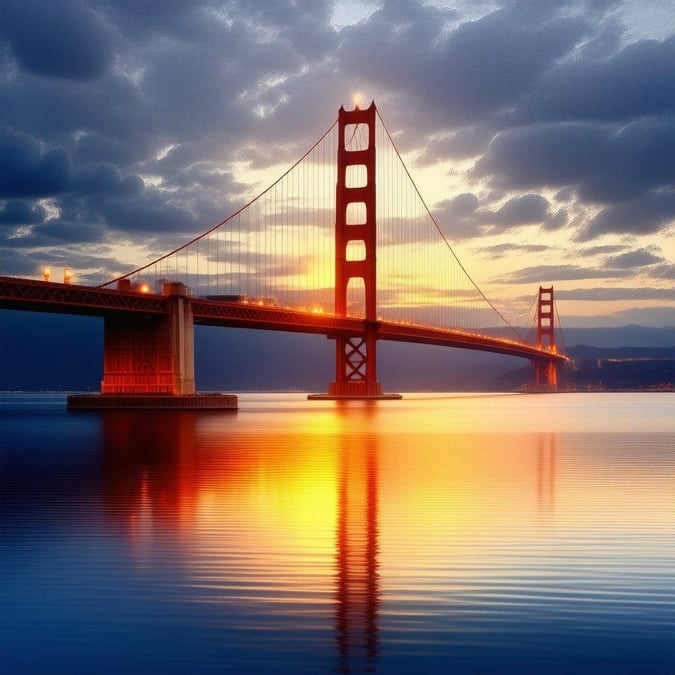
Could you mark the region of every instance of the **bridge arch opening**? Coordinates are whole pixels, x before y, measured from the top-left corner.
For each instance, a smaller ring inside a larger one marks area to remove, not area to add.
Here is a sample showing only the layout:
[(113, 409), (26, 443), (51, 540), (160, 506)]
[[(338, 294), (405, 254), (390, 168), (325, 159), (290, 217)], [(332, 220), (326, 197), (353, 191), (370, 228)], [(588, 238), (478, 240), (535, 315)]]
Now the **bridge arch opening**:
[(351, 277), (348, 282), (347, 287), (347, 315), (354, 317), (365, 317), (366, 300), (365, 283), (363, 277)]

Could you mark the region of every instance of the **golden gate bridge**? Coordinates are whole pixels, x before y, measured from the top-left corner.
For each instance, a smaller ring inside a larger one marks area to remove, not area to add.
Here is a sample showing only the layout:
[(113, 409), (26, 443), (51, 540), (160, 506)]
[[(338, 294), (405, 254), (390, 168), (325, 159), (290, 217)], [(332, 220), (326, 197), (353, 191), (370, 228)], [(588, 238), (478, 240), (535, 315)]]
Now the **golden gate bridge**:
[(104, 320), (104, 362), (100, 397), (71, 397), (72, 407), (211, 407), (236, 406), (236, 397), (211, 399), (195, 394), (193, 328), (195, 324), (323, 334), (335, 340), (335, 380), (329, 384), (328, 393), (314, 396), (333, 398), (387, 398), (377, 375), (377, 341), (390, 340), (479, 350), (527, 358), (534, 364), (533, 383), (536, 390), (556, 390), (559, 366), (569, 360), (556, 346), (556, 315), (552, 287), (539, 289), (532, 318), (536, 339), (529, 343), (492, 304), (464, 268), (418, 191), (374, 103), (365, 109), (339, 110), (338, 118), (319, 140), (270, 187), (223, 221), (175, 249), (97, 286), (0, 277), (0, 308), (103, 316)]

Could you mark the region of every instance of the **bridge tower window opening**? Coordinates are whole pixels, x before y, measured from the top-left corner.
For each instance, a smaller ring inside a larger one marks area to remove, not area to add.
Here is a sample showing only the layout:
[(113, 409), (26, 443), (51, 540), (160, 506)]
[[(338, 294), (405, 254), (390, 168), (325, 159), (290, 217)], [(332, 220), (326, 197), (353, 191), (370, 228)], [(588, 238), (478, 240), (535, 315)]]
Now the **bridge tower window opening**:
[(366, 248), (365, 241), (361, 240), (352, 240), (348, 242), (346, 249), (346, 262), (355, 261), (362, 261), (366, 259)]
[(353, 165), (348, 165), (345, 170), (345, 186), (348, 188), (362, 188), (366, 186), (368, 177), (367, 174), (367, 168), (365, 164), (355, 164)]
[(344, 128), (344, 148), (349, 151), (365, 151), (370, 149), (370, 143), (371, 129), (369, 123), (355, 123), (351, 124), (346, 124)]
[(347, 203), (346, 210), (345, 221), (347, 226), (363, 225), (367, 223), (368, 219), (368, 211), (366, 203), (361, 201)]

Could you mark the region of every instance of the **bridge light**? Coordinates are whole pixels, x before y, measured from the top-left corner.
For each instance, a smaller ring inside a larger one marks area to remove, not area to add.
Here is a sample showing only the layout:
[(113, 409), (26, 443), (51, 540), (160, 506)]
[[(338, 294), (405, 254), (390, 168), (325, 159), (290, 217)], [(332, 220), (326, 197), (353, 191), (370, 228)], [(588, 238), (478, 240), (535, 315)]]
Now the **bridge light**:
[(148, 284), (146, 283), (142, 283), (139, 288), (139, 292), (142, 293), (148, 293), (150, 292), (150, 288)]
[(50, 280), (51, 273), (51, 269), (49, 267), (45, 267), (43, 270), (43, 280), (47, 282)]
[(72, 273), (70, 269), (68, 268), (64, 268), (64, 279), (63, 283), (66, 284), (70, 284), (72, 277)]

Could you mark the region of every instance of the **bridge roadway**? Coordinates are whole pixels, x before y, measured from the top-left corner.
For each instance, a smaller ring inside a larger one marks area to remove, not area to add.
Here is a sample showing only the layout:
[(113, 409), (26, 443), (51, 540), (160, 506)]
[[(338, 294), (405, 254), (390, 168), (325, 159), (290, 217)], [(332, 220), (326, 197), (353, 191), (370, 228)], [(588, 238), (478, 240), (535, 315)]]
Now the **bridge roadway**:
[[(132, 313), (146, 316), (166, 314), (166, 297), (160, 295), (0, 276), (0, 309), (6, 309), (97, 316), (101, 317)], [(203, 325), (331, 335), (359, 336), (364, 334), (366, 323), (363, 319), (305, 312), (279, 307), (213, 300), (197, 297), (190, 297), (195, 325)], [(453, 329), (443, 329), (381, 320), (375, 323), (378, 339), (477, 350), (537, 360), (565, 362), (569, 357), (526, 343)]]

